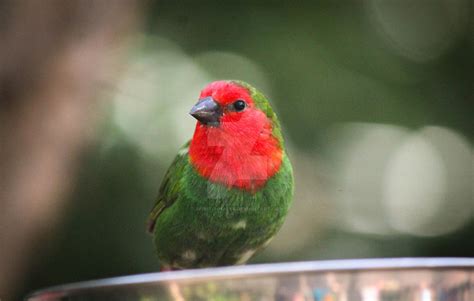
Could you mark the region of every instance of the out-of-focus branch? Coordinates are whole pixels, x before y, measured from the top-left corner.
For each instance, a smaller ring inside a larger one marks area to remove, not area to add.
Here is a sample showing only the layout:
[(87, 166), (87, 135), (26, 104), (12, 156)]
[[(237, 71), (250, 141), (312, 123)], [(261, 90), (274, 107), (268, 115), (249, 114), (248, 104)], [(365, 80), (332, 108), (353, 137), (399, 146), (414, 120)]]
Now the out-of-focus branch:
[(95, 97), (101, 82), (107, 79), (116, 50), (124, 35), (134, 23), (137, 7), (133, 1), (53, 1), (3, 1), (0, 5), (0, 206), (0, 299), (8, 300), (25, 271), (32, 256), (30, 250), (33, 245), (40, 244), (48, 231), (52, 229), (63, 207), (66, 193), (72, 180), (79, 152), (93, 126), (95, 117)]

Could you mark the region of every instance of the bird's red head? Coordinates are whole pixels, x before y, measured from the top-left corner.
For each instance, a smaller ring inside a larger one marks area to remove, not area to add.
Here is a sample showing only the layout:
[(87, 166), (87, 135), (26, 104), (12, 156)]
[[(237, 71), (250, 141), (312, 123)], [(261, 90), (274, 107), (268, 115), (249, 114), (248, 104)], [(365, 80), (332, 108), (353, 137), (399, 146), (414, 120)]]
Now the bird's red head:
[(190, 156), (191, 162), (200, 175), (210, 180), (227, 186), (254, 192), (265, 185), (266, 181), (278, 171), (281, 164), (283, 152), (280, 142), (273, 134), (273, 126), (272, 121), (256, 104), (249, 90), (243, 86), (231, 81), (216, 81), (205, 87), (201, 93), (198, 102), (189, 113), (198, 120), (195, 133), (190, 146)]
[[(192, 109), (190, 114), (203, 124), (209, 126), (220, 126), (222, 123), (239, 121), (243, 117), (249, 117), (256, 114), (254, 102), (247, 89), (232, 82), (228, 81), (217, 81), (210, 84), (201, 91), (200, 97), (198, 102)], [(260, 117), (253, 116), (254, 120)]]
[(228, 81), (216, 81), (211, 83), (207, 86), (201, 91), (200, 98), (211, 97), (215, 99), (220, 105), (225, 106), (232, 104), (236, 100), (240, 99), (245, 101), (253, 105), (253, 101), (247, 89), (232, 82)]

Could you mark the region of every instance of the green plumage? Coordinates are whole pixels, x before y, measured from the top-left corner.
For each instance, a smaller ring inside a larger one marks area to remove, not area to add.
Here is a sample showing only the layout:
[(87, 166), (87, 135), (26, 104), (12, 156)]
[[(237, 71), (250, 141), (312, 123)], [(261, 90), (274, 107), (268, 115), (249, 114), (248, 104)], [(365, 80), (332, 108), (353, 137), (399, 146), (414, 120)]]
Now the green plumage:
[[(228, 188), (222, 184), (214, 183), (200, 176), (190, 161), (188, 153), (189, 141), (180, 150), (162, 182), (157, 202), (149, 218), (158, 257), (162, 266), (178, 269), (206, 267), (239, 264), (244, 263), (255, 253), (266, 246), (282, 225), (292, 201), (293, 191), (293, 174), (291, 164), (285, 152), (278, 172), (270, 178), (262, 188), (255, 192), (250, 192), (235, 188)], [(277, 118), (264, 96), (246, 83), (236, 82), (249, 90), (257, 106), (272, 120), (274, 136), (278, 139), (283, 147), (283, 140)]]

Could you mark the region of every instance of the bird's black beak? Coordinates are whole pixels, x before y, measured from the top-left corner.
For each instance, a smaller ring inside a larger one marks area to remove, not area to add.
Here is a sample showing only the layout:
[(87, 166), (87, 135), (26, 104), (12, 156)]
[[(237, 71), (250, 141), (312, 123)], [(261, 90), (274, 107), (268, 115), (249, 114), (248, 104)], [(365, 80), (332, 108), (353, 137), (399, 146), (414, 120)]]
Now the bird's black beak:
[(207, 125), (215, 126), (219, 125), (219, 121), (222, 114), (222, 110), (218, 103), (211, 97), (207, 97), (199, 100), (194, 107), (190, 110), (190, 115), (197, 119), (200, 123)]

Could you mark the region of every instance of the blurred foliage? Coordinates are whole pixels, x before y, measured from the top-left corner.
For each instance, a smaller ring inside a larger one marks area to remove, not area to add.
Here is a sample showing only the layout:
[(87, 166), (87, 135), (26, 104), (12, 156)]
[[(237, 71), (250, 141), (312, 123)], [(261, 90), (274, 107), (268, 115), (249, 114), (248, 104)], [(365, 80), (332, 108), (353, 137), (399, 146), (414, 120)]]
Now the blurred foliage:
[[(290, 4), (271, 2), (186, 2), (158, 1), (149, 3), (144, 31), (131, 42), (127, 64), (118, 82), (104, 87), (104, 123), (83, 159), (83, 165), (70, 204), (61, 226), (48, 243), (51, 247), (38, 246), (38, 257), (24, 291), (55, 284), (119, 275), (156, 271), (158, 267), (150, 237), (145, 233), (145, 221), (163, 175), (178, 147), (191, 137), (194, 123), (187, 114), (204, 84), (214, 79), (237, 78), (251, 82), (270, 96), (284, 126), (297, 177), (297, 193), (294, 207), (283, 230), (268, 249), (251, 262), (367, 257), (425, 256), (474, 256), (474, 232), (472, 186), (472, 145), (474, 134), (472, 123), (472, 86), (473, 78), (472, 4), (467, 1), (426, 1), (409, 4), (401, 1), (371, 1), (367, 0)], [(407, 207), (398, 208), (395, 195), (395, 211), (384, 214), (388, 205), (382, 200), (388, 192), (408, 187)], [(417, 202), (417, 195), (426, 200), (415, 210), (431, 213), (420, 223), (405, 214)], [(404, 182), (386, 183), (383, 173), (404, 178), (405, 170), (409, 180), (421, 183)], [(407, 157), (421, 167), (412, 171), (403, 158)], [(444, 223), (460, 220), (455, 228), (444, 228)], [(445, 183), (441, 192), (429, 190), (438, 183)], [(441, 171), (431, 170), (439, 158)], [(459, 147), (447, 145), (447, 141), (455, 141)], [(340, 124), (349, 127), (350, 131), (340, 130)], [(368, 151), (352, 152), (357, 147)], [(437, 233), (428, 230), (440, 226)]]

